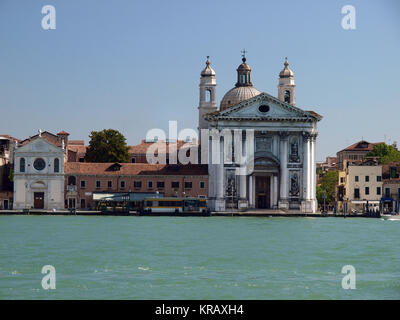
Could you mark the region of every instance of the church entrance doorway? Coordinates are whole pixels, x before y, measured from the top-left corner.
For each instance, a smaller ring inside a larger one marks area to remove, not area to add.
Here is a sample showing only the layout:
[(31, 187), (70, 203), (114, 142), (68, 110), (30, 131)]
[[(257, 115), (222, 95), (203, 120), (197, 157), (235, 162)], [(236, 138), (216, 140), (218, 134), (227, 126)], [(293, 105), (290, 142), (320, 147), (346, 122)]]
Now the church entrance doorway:
[(256, 207), (259, 209), (267, 209), (271, 207), (270, 202), (270, 193), (271, 177), (269, 176), (256, 176)]
[(69, 209), (73, 209), (76, 208), (76, 199), (74, 198), (69, 198), (68, 201), (68, 207)]
[(44, 209), (44, 192), (34, 192), (34, 209)]

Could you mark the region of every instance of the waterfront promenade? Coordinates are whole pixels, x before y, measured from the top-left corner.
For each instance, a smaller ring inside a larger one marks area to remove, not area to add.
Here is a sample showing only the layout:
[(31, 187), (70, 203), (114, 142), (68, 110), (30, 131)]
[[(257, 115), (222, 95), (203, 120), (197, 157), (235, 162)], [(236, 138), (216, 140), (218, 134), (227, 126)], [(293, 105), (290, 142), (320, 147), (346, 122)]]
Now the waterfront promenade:
[[(235, 211), (211, 212), (210, 216), (221, 217), (311, 217), (318, 218), (331, 217), (346, 218), (357, 217), (380, 218), (378, 214), (373, 216), (361, 213), (352, 214), (348, 213), (345, 214), (341, 213), (336, 214), (332, 212), (324, 213), (301, 213), (296, 210), (291, 210), (283, 211), (285, 210), (262, 209), (251, 209), (253, 210), (241, 211), (233, 210)], [(64, 215), (71, 216), (75, 215), (80, 216), (146, 216), (146, 214), (140, 214), (136, 211), (122, 212), (118, 211), (112, 212), (106, 212), (91, 210), (78, 210), (74, 211), (68, 210), (60, 210), (52, 211), (46, 210), (32, 209), (28, 211), (20, 210), (0, 210), (0, 215)], [(173, 213), (165, 213), (153, 214), (155, 213), (148, 215), (151, 216), (197, 216), (205, 216), (200, 213), (181, 213), (177, 214)]]

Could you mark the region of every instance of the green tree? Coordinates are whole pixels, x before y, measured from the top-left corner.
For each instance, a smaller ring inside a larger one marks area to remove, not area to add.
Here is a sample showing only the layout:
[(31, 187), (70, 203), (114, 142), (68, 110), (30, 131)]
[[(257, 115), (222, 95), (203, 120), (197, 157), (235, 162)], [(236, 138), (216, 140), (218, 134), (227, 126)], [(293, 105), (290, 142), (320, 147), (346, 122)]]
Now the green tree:
[(89, 146), (86, 153), (85, 157), (85, 161), (90, 162), (99, 162), (103, 163), (108, 162), (129, 162), (129, 148), (126, 143), (126, 139), (119, 131), (112, 129), (105, 129), (101, 131), (92, 131), (90, 135), (90, 139)]
[(335, 188), (338, 182), (338, 171), (326, 171), (319, 181), (319, 184), (316, 189), (316, 196), (319, 204), (323, 206), (324, 200), (324, 196), (326, 196), (325, 201), (326, 204), (334, 204), (335, 200)]
[(379, 143), (374, 146), (373, 150), (370, 151), (366, 156), (378, 157), (378, 160), (380, 164), (386, 164), (392, 162), (396, 162), (400, 161), (400, 151), (399, 151), (394, 147), (390, 145), (388, 145), (384, 143)]
[(8, 177), (8, 180), (11, 182), (15, 181), (14, 180), (14, 171), (11, 167)]

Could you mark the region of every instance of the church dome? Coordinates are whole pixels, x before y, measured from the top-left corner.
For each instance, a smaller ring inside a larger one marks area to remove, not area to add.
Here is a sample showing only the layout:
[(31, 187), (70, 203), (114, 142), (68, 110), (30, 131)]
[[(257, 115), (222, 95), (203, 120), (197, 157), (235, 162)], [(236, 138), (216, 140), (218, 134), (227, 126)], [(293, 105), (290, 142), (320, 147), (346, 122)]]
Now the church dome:
[(289, 67), (289, 65), (287, 57), (286, 57), (284, 65), (284, 69), (280, 72), (279, 77), (282, 78), (294, 77), (294, 73)]
[(234, 105), (236, 105), (243, 101), (247, 100), (261, 94), (261, 92), (257, 89), (252, 86), (238, 86), (240, 87), (235, 87), (230, 90), (226, 93), (221, 101), (220, 108), (221, 111), (226, 109)]
[(210, 63), (209, 56), (207, 56), (206, 67), (202, 70), (201, 75), (202, 77), (207, 76), (215, 76), (216, 74), (214, 70), (210, 67)]

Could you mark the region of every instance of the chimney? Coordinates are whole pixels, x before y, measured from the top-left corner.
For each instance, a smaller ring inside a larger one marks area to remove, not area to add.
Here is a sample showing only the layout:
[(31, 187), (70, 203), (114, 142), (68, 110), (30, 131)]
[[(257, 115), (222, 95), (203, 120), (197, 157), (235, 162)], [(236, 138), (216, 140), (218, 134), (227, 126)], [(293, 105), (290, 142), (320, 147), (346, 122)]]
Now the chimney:
[(69, 133), (64, 131), (60, 131), (57, 135), (58, 139), (57, 139), (61, 146), (63, 141), (64, 141), (65, 150), (67, 148), (68, 144), (68, 139)]

